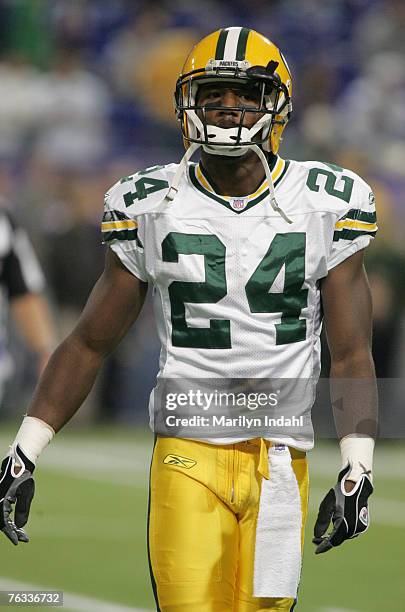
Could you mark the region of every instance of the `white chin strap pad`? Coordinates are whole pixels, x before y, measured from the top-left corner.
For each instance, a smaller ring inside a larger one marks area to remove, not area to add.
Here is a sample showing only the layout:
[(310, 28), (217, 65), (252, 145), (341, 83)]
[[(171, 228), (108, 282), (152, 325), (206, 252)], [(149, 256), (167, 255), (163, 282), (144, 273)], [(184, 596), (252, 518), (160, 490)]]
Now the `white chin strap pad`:
[(249, 148), (245, 146), (238, 147), (234, 146), (230, 147), (215, 145), (208, 145), (204, 144), (206, 145), (202, 145), (203, 150), (208, 154), (212, 155), (232, 157), (240, 157), (246, 154)]
[[(229, 156), (236, 157), (246, 154), (246, 144), (242, 146), (238, 146), (234, 143), (238, 141), (239, 127), (223, 128), (211, 125), (206, 125), (207, 141), (205, 143), (205, 136), (204, 125), (195, 111), (186, 111), (188, 119), (191, 138), (201, 139), (201, 144), (203, 148), (208, 154)], [(268, 132), (271, 120), (270, 116), (264, 115), (250, 128), (242, 127), (240, 133), (240, 141), (246, 143), (253, 143), (254, 136), (263, 129)], [(229, 147), (225, 146), (229, 143)]]
[[(208, 144), (202, 145), (204, 150), (209, 154), (230, 156), (235, 157), (244, 155), (247, 151), (249, 147), (246, 145), (240, 146), (234, 145), (238, 138), (239, 128), (225, 128), (209, 125), (207, 128)], [(254, 135), (263, 128), (263, 123), (262, 119), (250, 129), (243, 127), (240, 131), (240, 141), (245, 142), (251, 142)], [(229, 143), (230, 147), (225, 146), (224, 143)]]

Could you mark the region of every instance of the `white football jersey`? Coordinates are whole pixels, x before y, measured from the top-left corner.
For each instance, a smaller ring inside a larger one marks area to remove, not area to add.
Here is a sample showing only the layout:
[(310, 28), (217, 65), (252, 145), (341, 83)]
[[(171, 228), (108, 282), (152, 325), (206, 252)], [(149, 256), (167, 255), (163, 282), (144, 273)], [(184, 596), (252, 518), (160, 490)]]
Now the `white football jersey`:
[[(277, 202), (292, 222), (288, 223), (270, 205), (266, 180), (251, 196), (227, 197), (216, 194), (199, 164), (189, 163), (174, 201), (164, 199), (178, 166), (174, 164), (153, 167), (121, 180), (107, 192), (102, 227), (104, 239), (128, 269), (138, 278), (154, 285), (154, 305), (159, 337), (162, 345), (158, 378), (312, 379), (316, 383), (320, 370), (320, 333), (322, 324), (320, 282), (330, 269), (369, 244), (377, 229), (374, 198), (370, 187), (356, 174), (340, 167), (320, 162), (285, 161), (278, 156), (271, 168)], [(309, 449), (313, 443), (293, 436), (283, 442), (302, 449)], [(235, 443), (250, 436), (242, 438), (206, 439), (210, 443)], [(153, 411), (153, 393), (149, 410)]]

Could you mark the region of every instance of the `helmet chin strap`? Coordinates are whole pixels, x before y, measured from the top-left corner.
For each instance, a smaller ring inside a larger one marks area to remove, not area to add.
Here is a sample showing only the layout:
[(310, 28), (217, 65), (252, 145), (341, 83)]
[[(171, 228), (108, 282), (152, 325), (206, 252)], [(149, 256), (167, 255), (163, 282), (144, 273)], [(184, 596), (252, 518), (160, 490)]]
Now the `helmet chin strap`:
[[(293, 222), (279, 206), (276, 199), (274, 186), (270, 170), (266, 156), (258, 145), (253, 143), (249, 145), (244, 145), (240, 147), (230, 147), (214, 145), (206, 145), (202, 143), (192, 143), (181, 160), (175, 175), (172, 181), (168, 192), (164, 198), (171, 202), (176, 196), (179, 190), (180, 182), (188, 162), (201, 145), (205, 151), (209, 154), (232, 156), (243, 156), (248, 150), (252, 150), (256, 153), (263, 165), (269, 190), (270, 204), (273, 210), (281, 216), (287, 223), (291, 224)], [(239, 153), (234, 153), (236, 148)], [(217, 128), (223, 131), (230, 131)]]
[(165, 199), (172, 201), (177, 194), (179, 190), (179, 185), (183, 174), (186, 168), (188, 161), (201, 145), (201, 143), (192, 143), (182, 158), (179, 164), (178, 168), (174, 177), (171, 183), (168, 193), (166, 194)]
[(292, 221), (286, 214), (279, 206), (276, 199), (275, 194), (274, 184), (271, 175), (271, 173), (266, 156), (258, 145), (252, 143), (248, 148), (254, 151), (257, 155), (262, 163), (264, 168), (269, 189), (270, 204), (273, 210), (279, 214), (287, 223), (292, 224)]

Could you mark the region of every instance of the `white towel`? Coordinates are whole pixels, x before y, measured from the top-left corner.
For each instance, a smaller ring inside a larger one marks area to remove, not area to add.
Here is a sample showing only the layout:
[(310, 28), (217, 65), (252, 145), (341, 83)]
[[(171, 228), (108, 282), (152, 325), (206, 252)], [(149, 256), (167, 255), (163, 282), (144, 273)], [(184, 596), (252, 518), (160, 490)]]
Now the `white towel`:
[(253, 593), (254, 597), (263, 597), (296, 598), (301, 569), (301, 536), (302, 514), (299, 488), (292, 466), (289, 448), (285, 445), (275, 444), (268, 449), (269, 479), (263, 477), (260, 498), (256, 534)]

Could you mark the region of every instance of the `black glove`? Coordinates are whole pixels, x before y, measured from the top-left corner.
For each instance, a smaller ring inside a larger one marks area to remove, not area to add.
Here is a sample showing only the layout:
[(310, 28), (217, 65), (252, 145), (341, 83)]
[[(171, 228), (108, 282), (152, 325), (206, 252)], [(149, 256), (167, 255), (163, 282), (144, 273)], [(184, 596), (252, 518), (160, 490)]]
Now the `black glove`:
[[(34, 494), (35, 486), (32, 474), (35, 468), (34, 464), (27, 458), (19, 446), (17, 445), (12, 456), (6, 457), (2, 462), (0, 474), (0, 529), (11, 541), (16, 546), (19, 541), (28, 542), (29, 538), (22, 528), (27, 522), (31, 504)], [(12, 505), (15, 503), (14, 522), (11, 517)], [(22, 468), (15, 468), (16, 463), (20, 464)], [(18, 475), (14, 475), (16, 470)]]
[[(317, 554), (325, 552), (341, 544), (346, 540), (356, 537), (367, 530), (369, 525), (368, 498), (374, 490), (367, 472), (363, 474), (349, 493), (344, 490), (344, 482), (351, 469), (350, 464), (339, 473), (338, 482), (327, 494), (320, 505), (318, 516), (314, 528), (314, 534), (313, 543), (317, 545), (315, 552)], [(332, 519), (333, 527), (331, 533), (324, 535)]]

